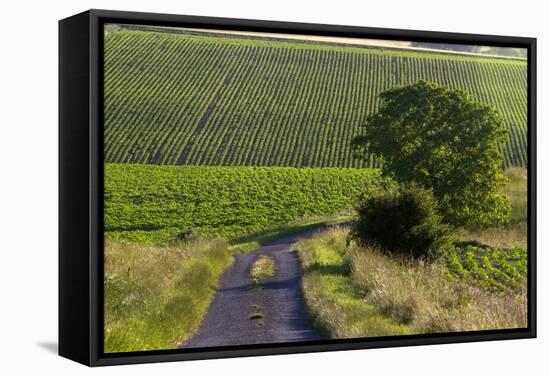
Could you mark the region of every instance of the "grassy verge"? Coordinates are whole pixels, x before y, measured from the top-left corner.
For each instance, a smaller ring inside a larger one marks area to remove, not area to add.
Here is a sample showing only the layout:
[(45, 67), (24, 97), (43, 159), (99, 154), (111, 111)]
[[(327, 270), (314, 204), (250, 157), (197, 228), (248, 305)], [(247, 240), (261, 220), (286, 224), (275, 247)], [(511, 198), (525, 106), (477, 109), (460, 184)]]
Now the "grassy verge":
[(485, 246), (481, 246), (459, 243), (453, 251), (447, 252), (442, 260), (450, 277), (458, 281), (466, 282), (470, 284), (496, 293), (520, 290), (526, 285), (527, 265), (527, 249), (518, 247), (511, 249), (502, 249)]
[[(520, 260), (517, 269), (507, 274), (518, 277), (514, 284), (506, 285), (501, 283), (506, 272), (507, 259), (495, 249), (469, 262), (469, 276), (460, 277), (454, 270), (450, 271), (444, 259), (434, 264), (428, 264), (396, 256), (391, 256), (375, 249), (346, 246), (347, 229), (324, 231), (311, 239), (300, 242), (297, 247), (304, 268), (303, 289), (307, 306), (316, 327), (321, 329), (323, 334), (330, 338), (351, 338), (394, 335), (525, 327), (527, 314), (525, 281)], [(493, 279), (500, 289), (485, 288), (488, 279)], [(478, 270), (489, 267), (494, 268), (483, 276)]]
[[(170, 349), (185, 341), (195, 332), (207, 310), (215, 292), (219, 277), (232, 261), (232, 253), (240, 251), (252, 251), (270, 241), (314, 228), (349, 220), (353, 217), (352, 212), (343, 212), (332, 216), (307, 218), (282, 226), (275, 227), (235, 240), (231, 246), (227, 241), (199, 238), (189, 242), (157, 246), (125, 241), (107, 240), (105, 251), (105, 352), (121, 352), (143, 350)], [(252, 267), (250, 277), (258, 283), (263, 279), (272, 276), (275, 270), (274, 260), (269, 257), (260, 257)]]
[(220, 275), (233, 261), (226, 241), (198, 239), (191, 242), (166, 247), (145, 246), (134, 243), (113, 241), (107, 241), (105, 251), (105, 352), (120, 352), (165, 349), (174, 348), (192, 335), (198, 327), (213, 297)]
[(301, 241), (296, 246), (302, 262), (303, 276), (302, 282), (307, 308), (316, 330), (323, 335), (330, 338), (356, 338), (361, 337), (406, 334), (410, 332), (409, 328), (384, 315), (375, 305), (368, 302), (361, 291), (357, 289), (350, 277), (350, 258), (346, 252), (345, 239), (346, 231), (342, 229), (331, 229), (313, 238)]

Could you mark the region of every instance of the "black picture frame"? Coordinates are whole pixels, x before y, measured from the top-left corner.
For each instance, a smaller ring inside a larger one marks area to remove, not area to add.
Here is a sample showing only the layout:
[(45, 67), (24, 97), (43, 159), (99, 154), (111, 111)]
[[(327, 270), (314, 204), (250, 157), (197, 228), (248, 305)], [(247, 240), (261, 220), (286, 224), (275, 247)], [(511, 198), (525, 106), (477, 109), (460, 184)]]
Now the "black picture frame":
[[(59, 355), (90, 366), (265, 355), (422, 345), (528, 338), (536, 338), (536, 38), (531, 38), (376, 28), (175, 15), (101, 10), (90, 10), (59, 21)], [(105, 23), (138, 24), (301, 34), (460, 44), (479, 44), (493, 46), (527, 48), (528, 52), (528, 306), (528, 328), (472, 332), (401, 336), (260, 345), (248, 345), (202, 349), (186, 349), (104, 354), (103, 349), (103, 157), (102, 137), (103, 123), (103, 27)]]

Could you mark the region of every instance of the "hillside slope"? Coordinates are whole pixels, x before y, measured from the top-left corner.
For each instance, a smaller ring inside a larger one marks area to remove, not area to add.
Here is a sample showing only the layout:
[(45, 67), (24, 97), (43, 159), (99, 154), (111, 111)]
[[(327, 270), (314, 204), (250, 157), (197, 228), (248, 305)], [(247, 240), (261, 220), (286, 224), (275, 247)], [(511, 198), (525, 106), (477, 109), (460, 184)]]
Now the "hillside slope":
[(181, 165), (227, 165), (343, 167), (375, 166), (374, 161), (360, 162), (351, 157), (349, 143), (368, 113), (376, 110), (378, 94), (388, 88), (425, 79), (453, 88), (460, 88), (471, 92), (478, 100), (495, 105), (505, 119), (511, 137), (504, 154), (504, 165), (526, 165), (527, 91), (527, 65), (522, 61), (383, 50), (360, 47), (336, 46), (296, 42), (273, 41), (153, 32), (122, 29), (108, 33), (105, 40), (105, 162)]

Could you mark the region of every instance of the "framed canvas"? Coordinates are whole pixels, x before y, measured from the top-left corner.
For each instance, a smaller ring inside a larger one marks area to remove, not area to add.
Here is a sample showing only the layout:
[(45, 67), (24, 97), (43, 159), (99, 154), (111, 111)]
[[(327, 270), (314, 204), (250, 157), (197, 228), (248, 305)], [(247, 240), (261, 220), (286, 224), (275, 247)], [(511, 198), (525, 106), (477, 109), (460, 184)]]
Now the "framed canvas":
[(60, 231), (59, 236), (59, 355), (90, 366), (527, 338), (536, 337), (536, 107), (536, 40), (532, 38), (449, 33), (98, 10), (90, 10), (59, 22)]

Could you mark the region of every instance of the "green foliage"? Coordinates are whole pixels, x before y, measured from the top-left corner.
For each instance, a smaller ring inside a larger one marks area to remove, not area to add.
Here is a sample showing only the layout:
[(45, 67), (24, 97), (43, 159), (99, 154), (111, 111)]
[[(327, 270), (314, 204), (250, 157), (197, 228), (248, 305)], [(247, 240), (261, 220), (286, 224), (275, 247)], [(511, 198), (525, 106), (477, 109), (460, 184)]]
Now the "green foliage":
[(527, 248), (516, 247), (511, 249), (501, 249), (493, 247), (485, 246), (475, 242), (466, 242), (457, 244), (452, 251), (447, 252), (445, 256), (445, 262), (448, 270), (453, 277), (461, 281), (466, 281), (494, 292), (513, 291), (522, 289), (525, 285), (527, 276)]
[[(365, 247), (350, 251), (353, 256), (352, 266), (354, 282), (366, 293), (366, 300), (377, 305), (388, 315), (401, 322), (406, 323), (422, 333), (449, 332), (525, 327), (527, 320), (525, 279), (519, 281), (517, 289), (494, 291), (490, 283), (495, 281), (489, 274), (482, 274), (484, 283), (479, 283), (481, 278), (476, 280), (469, 278), (468, 270), (477, 270), (476, 260), (472, 257), (464, 258), (462, 265), (454, 253), (446, 253), (449, 260), (448, 267), (455, 270), (455, 274), (451, 274), (443, 261), (429, 264), (381, 252), (377, 248)], [(482, 257), (482, 268), (492, 268), (491, 275), (505, 276), (505, 265), (491, 265), (488, 257)]]
[(363, 134), (354, 138), (352, 144), (358, 156), (365, 158), (372, 153), (383, 160), (383, 172), (400, 182), (415, 182), (432, 191), (439, 202), (440, 210), (445, 220), (454, 225), (484, 225), (508, 222), (511, 205), (502, 190), (507, 180), (502, 171), (502, 156), (500, 150), (506, 132), (499, 114), (492, 106), (479, 103), (464, 91), (452, 90), (423, 81), (414, 84), (389, 90), (380, 95), (381, 105), (378, 111), (368, 117), (363, 129)]
[(199, 236), (199, 232), (194, 229), (190, 227), (186, 227), (188, 228), (185, 228), (181, 231), (174, 234), (173, 240), (176, 242), (180, 242), (180, 241), (184, 242), (188, 242), (197, 239)]
[(377, 110), (377, 95), (393, 87), (428, 80), (450, 88), (468, 90), (477, 100), (494, 105), (503, 116), (510, 139), (504, 150), (504, 165), (527, 165), (527, 63), (522, 61), (352, 47), (295, 42), (287, 42), (165, 33), (130, 30), (110, 31), (105, 40), (105, 161), (112, 163), (142, 163), (174, 165), (230, 165), (336, 167), (378, 167), (377, 161), (370, 156), (364, 160), (353, 159), (349, 145), (352, 137), (360, 132), (363, 119)]
[(356, 198), (370, 179), (379, 175), (379, 171), (362, 169), (328, 168), (323, 169), (270, 167), (228, 167), (168, 166), (105, 164), (105, 232), (109, 239), (123, 239), (152, 243), (167, 243), (185, 227), (206, 234), (212, 234), (229, 238), (245, 235), (275, 226), (289, 223), (305, 216), (331, 214), (355, 206)]
[(351, 235), (359, 244), (367, 246), (377, 245), (388, 251), (400, 253), (418, 258), (435, 259), (448, 243), (449, 227), (441, 223), (441, 217), (438, 213), (436, 201), (431, 191), (422, 188), (415, 184), (407, 184), (366, 195), (357, 209), (359, 217), (353, 224)]

